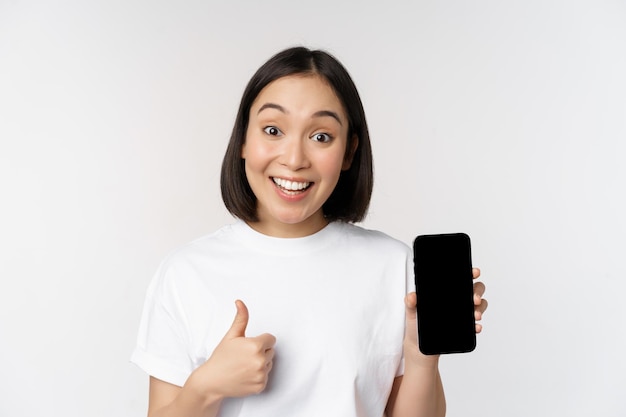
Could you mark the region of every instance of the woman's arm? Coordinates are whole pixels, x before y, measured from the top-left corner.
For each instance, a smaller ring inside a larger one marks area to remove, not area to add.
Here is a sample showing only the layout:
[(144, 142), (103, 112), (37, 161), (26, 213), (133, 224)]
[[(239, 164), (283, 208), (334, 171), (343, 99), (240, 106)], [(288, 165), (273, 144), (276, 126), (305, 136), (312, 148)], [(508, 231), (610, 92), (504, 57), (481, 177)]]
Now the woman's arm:
[[(416, 308), (417, 298), (416, 293), (412, 292), (405, 297), (406, 315), (406, 328), (403, 347), (405, 360), (404, 375), (395, 379), (386, 408), (387, 417), (441, 417), (446, 415), (446, 403), (441, 379), (438, 367), (439, 355), (424, 355), (419, 351), (417, 337), (417, 315)], [(484, 283), (476, 282), (474, 286), (475, 319), (479, 321), (487, 307), (487, 301), (482, 299), (485, 289)], [(480, 276), (480, 270), (474, 267), (473, 273), (474, 280)], [(476, 324), (476, 332), (479, 333), (482, 329), (481, 324)]]
[(439, 355), (423, 355), (419, 350), (417, 343), (417, 332), (416, 293), (412, 292), (405, 297), (406, 313), (406, 329), (404, 341), (404, 375), (395, 378), (385, 412), (388, 417), (440, 417), (445, 416), (446, 406), (444, 393), (438, 367)]
[(150, 376), (149, 398), (148, 417), (184, 416), (191, 417), (213, 417), (217, 415), (221, 402), (221, 398), (204, 394), (195, 390), (189, 380), (183, 388), (160, 380)]
[(273, 362), (275, 337), (267, 333), (256, 337), (246, 337), (245, 332), (248, 321), (248, 310), (244, 303), (236, 300), (237, 313), (232, 325), (209, 359), (190, 375), (183, 387), (177, 386), (152, 377), (150, 381), (149, 408), (148, 417), (216, 417), (223, 399), (229, 397), (243, 397), (262, 392), (266, 386)]

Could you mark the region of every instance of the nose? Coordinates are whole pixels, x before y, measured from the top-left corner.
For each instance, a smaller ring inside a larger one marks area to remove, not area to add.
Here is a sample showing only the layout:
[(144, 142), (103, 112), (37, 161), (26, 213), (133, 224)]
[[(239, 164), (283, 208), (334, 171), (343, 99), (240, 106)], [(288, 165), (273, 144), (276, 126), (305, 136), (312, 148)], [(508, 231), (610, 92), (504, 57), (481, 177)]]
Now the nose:
[(309, 167), (310, 163), (307, 154), (305, 139), (298, 137), (291, 137), (283, 141), (283, 146), (279, 162), (291, 170), (295, 171)]

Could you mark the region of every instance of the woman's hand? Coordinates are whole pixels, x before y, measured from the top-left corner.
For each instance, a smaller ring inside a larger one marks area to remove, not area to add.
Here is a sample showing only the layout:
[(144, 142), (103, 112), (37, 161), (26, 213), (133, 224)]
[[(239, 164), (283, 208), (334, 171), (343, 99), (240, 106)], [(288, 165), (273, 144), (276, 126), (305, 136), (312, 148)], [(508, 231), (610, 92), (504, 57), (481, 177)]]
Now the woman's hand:
[(237, 312), (232, 325), (207, 361), (194, 372), (193, 379), (198, 385), (203, 387), (202, 391), (216, 395), (221, 398), (232, 397), (242, 397), (260, 393), (265, 389), (273, 363), (275, 339), (273, 335), (267, 333), (254, 337), (246, 337), (245, 333), (249, 316), (247, 308), (242, 301), (236, 300)]
[(171, 416), (217, 416), (223, 399), (229, 397), (241, 397), (261, 393), (266, 386), (274, 355), (275, 337), (267, 333), (256, 337), (246, 337), (245, 333), (249, 317), (247, 308), (243, 302), (236, 300), (237, 312), (232, 325), (207, 361), (193, 372), (182, 388), (151, 377), (148, 415), (152, 417)]
[[(423, 355), (419, 349), (418, 345), (417, 324), (417, 310), (416, 312), (417, 294), (413, 292), (406, 295), (405, 299), (406, 313), (406, 328), (404, 342), (405, 360), (410, 360), (414, 359), (422, 363), (436, 363), (439, 355)], [(476, 321), (480, 321), (488, 305), (487, 300), (482, 298), (485, 291), (485, 285), (481, 282), (474, 282), (474, 293), (473, 297), (474, 303), (474, 315)], [(480, 278), (480, 269), (473, 268), (472, 272), (474, 280)], [(482, 325), (476, 322), (476, 333), (482, 332)]]
[[(480, 321), (482, 318), (483, 313), (484, 313), (488, 306), (488, 302), (483, 297), (485, 291), (485, 287), (484, 283), (480, 282), (474, 282), (474, 315), (476, 321)], [(473, 268), (473, 278), (476, 279), (480, 277), (480, 269), (476, 268)], [(480, 333), (482, 330), (482, 324), (476, 323), (476, 333)]]

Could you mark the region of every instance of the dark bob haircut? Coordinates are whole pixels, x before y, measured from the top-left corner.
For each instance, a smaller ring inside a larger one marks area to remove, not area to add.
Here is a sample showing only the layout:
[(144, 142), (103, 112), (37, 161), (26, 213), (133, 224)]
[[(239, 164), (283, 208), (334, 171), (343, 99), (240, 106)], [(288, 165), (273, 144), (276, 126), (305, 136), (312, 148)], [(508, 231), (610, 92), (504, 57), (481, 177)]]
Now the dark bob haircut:
[(221, 172), (221, 194), (226, 207), (231, 214), (245, 221), (252, 222), (258, 221), (257, 210), (257, 199), (248, 182), (245, 172), (244, 161), (241, 156), (242, 147), (245, 142), (251, 106), (263, 88), (279, 78), (292, 75), (318, 75), (327, 81), (343, 105), (349, 122), (347, 152), (352, 149), (354, 137), (358, 138), (358, 145), (354, 153), (350, 169), (341, 172), (337, 185), (322, 208), (325, 218), (331, 221), (338, 220), (357, 223), (365, 218), (369, 206), (373, 185), (373, 167), (371, 147), (367, 124), (361, 100), (355, 85), (347, 71), (339, 61), (327, 52), (319, 50), (312, 50), (302, 47), (293, 47), (278, 53), (261, 66), (253, 76), (245, 88), (228, 146), (223, 161)]

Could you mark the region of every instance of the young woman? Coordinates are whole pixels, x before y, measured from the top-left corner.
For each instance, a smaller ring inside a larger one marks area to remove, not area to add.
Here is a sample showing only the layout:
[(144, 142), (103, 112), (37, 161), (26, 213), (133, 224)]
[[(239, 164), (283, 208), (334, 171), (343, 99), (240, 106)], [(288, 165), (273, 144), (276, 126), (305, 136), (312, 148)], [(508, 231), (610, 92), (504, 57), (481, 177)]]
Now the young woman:
[[(245, 90), (222, 168), (221, 189), (226, 207), (238, 220), (173, 252), (161, 265), (148, 290), (136, 348), (132, 360), (150, 375), (149, 416), (272, 416), (395, 416), (441, 416), (445, 414), (444, 394), (438, 368), (438, 356), (423, 356), (418, 349), (411, 249), (388, 236), (352, 225), (364, 218), (369, 204), (373, 181), (371, 148), (364, 111), (356, 88), (343, 66), (328, 53), (293, 47), (274, 56), (255, 73)], [(479, 320), (486, 307), (483, 283), (475, 283), (475, 318)]]

